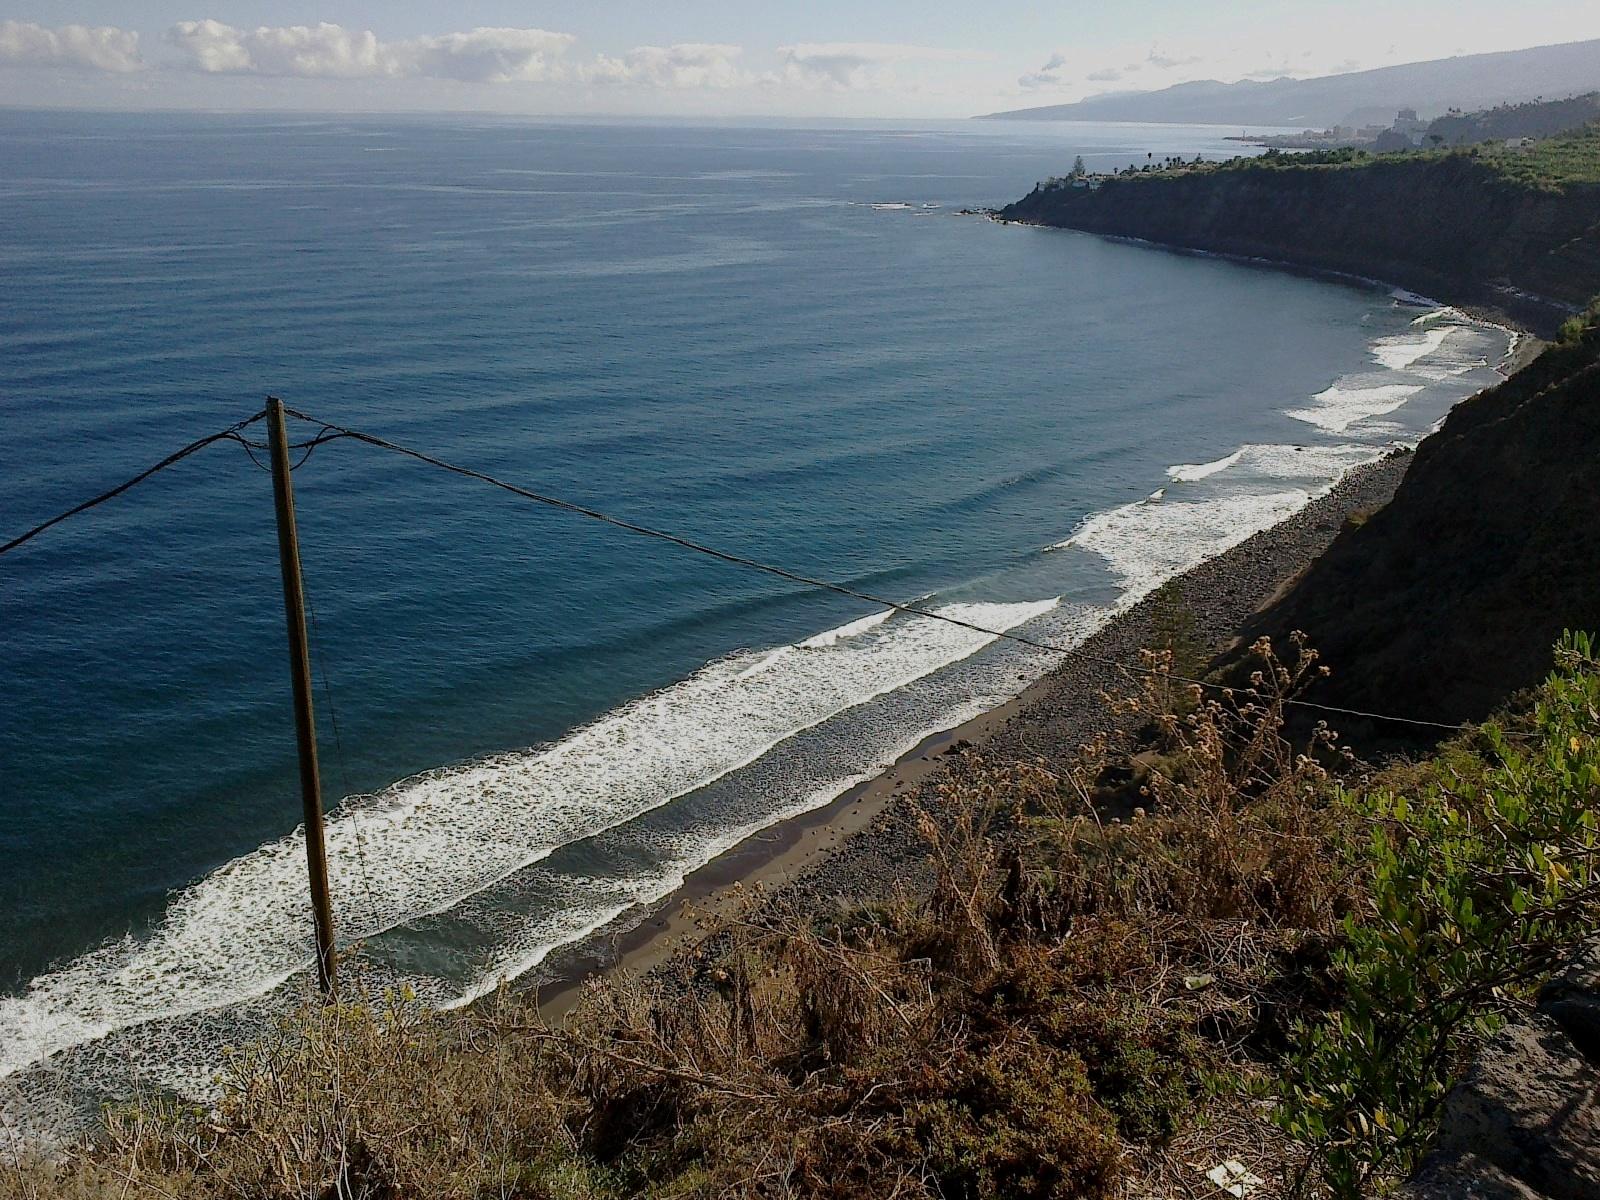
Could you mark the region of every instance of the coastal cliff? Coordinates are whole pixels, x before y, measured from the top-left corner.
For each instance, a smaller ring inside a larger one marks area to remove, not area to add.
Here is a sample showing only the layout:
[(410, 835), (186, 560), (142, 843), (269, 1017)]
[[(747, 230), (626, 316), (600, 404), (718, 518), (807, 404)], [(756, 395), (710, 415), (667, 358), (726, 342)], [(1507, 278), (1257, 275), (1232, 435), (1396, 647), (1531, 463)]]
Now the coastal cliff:
[[(1533, 156), (1491, 146), (1460, 152), (1373, 156), (1346, 152), (1204, 164), (1049, 182), (998, 214), (1004, 220), (1074, 228), (1215, 252), (1264, 257), (1393, 282), (1457, 303), (1496, 307), (1561, 340), (1511, 378), (1457, 406), (1437, 432), (1422, 442), (1392, 503), (1350, 524), (1302, 578), (1242, 629), (1241, 649), (1262, 634), (1276, 641), (1302, 630), (1333, 672), (1313, 690), (1319, 702), (1455, 722), (1483, 719), (1514, 692), (1537, 684), (1548, 667), (1549, 648), (1565, 629), (1600, 628), (1600, 580), (1587, 547), (1600, 520), (1594, 465), (1600, 458), (1600, 336), (1593, 309), (1574, 317), (1600, 286), (1600, 130), (1589, 128), (1541, 143)], [(1351, 736), (1386, 735), (1396, 730), (1346, 730)]]
[(1450, 722), (1482, 719), (1512, 692), (1536, 684), (1548, 668), (1548, 648), (1565, 629), (1600, 629), (1600, 575), (1593, 558), (1594, 529), (1600, 528), (1600, 488), (1595, 487), (1595, 463), (1600, 460), (1600, 330), (1592, 326), (1572, 342), (1552, 347), (1520, 373), (1456, 407), (1439, 431), (1422, 442), (1393, 501), (1362, 523), (1351, 522), (1297, 584), (1246, 628), (1244, 641), (1262, 633), (1278, 638), (1302, 629), (1334, 670), (1315, 690), (1317, 700), (1356, 707), (1373, 707)]
[(1455, 303), (1494, 307), (1541, 331), (1548, 331), (1590, 298), (1600, 274), (1600, 184), (1583, 179), (1549, 180), (1519, 177), (1521, 162), (1461, 152), (1386, 156), (1338, 161), (1255, 159), (1075, 181), (1051, 180), (996, 214), (1005, 221), (1076, 229), (1217, 253), (1267, 258), (1311, 268), (1378, 278)]

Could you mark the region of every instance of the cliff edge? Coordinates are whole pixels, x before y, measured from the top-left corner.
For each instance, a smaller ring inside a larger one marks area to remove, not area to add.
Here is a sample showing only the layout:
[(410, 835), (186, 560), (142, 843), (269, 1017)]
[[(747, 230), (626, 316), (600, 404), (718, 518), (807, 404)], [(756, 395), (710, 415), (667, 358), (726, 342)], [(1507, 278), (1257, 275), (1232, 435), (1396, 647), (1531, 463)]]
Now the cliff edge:
[(1102, 177), (1050, 180), (996, 214), (1003, 220), (1143, 239), (1182, 248), (1260, 258), (1387, 281), (1458, 304), (1492, 307), (1545, 334), (1589, 300), (1600, 277), (1600, 177), (1590, 178), (1600, 160), (1600, 131), (1591, 129), (1580, 136), (1543, 143), (1531, 155), (1505, 148), (1373, 156), (1349, 152), (1256, 158)]

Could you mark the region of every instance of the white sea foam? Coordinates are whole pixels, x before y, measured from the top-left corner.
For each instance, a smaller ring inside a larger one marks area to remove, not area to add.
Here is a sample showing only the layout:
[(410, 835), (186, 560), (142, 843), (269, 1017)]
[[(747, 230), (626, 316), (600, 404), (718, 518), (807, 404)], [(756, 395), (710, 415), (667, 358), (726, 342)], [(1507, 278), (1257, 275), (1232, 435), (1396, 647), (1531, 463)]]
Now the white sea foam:
[[(994, 639), (972, 630), (915, 616), (872, 614), (793, 647), (732, 655), (661, 691), (632, 702), (544, 748), (440, 770), (402, 782), (331, 819), (327, 831), (337, 922), (342, 938), (364, 937), (452, 906), (543, 858), (564, 844), (622, 824), (750, 763), (797, 733), (968, 657)], [(0, 1078), (119, 1029), (240, 1003), (267, 993), (309, 964), (310, 915), (303, 888), (304, 837), (299, 832), (226, 864), (176, 896), (150, 936), (112, 943), (34, 980), (20, 996), (0, 998)], [(1030, 603), (947, 605), (937, 610), (989, 628), (1008, 630), (1057, 606), (1054, 598)]]
[(870, 614), (857, 620), (816, 635), (799, 643), (801, 649), (824, 649), (834, 647), (841, 641), (858, 636), (882, 624), (894, 615), (894, 610), (886, 609), (882, 612)]
[(1232, 454), (1212, 462), (1168, 468), (1175, 485), (1148, 498), (1088, 517), (1070, 537), (1048, 548), (1057, 551), (1072, 548), (1093, 552), (1106, 561), (1124, 589), (1120, 605), (1127, 607), (1169, 579), (1287, 517), (1336, 483), (1349, 469), (1379, 456), (1380, 448), (1357, 444), (1314, 446), (1247, 444)]
[(1127, 607), (1169, 579), (1211, 557), (1221, 553), (1297, 511), (1311, 499), (1313, 492), (1301, 489), (1289, 489), (1264, 493), (1227, 495), (1211, 499), (1132, 503), (1088, 518), (1071, 537), (1051, 549), (1079, 548), (1102, 556), (1125, 588), (1121, 606)]
[(1220, 459), (1200, 464), (1180, 464), (1167, 468), (1166, 474), (1174, 481), (1183, 482), (1196, 482), (1227, 469), (1239, 462), (1244, 453), (1244, 448)]
[(1440, 308), (1439, 302), (1431, 298), (1397, 287), (1390, 290), (1391, 297), (1401, 304), (1431, 309)]
[(1381, 451), (1369, 445), (1354, 443), (1325, 445), (1252, 444), (1245, 446), (1236, 473), (1254, 480), (1260, 490), (1274, 490), (1277, 481), (1292, 481), (1298, 486), (1308, 486), (1315, 490), (1325, 490), (1352, 468), (1378, 457)]
[(1313, 407), (1288, 410), (1286, 415), (1333, 433), (1343, 433), (1356, 423), (1394, 411), (1424, 389), (1424, 384), (1383, 384), (1368, 386), (1342, 386), (1336, 383), (1312, 398)]
[(447, 1010), (464, 1006), (538, 967), (554, 951), (591, 935), (635, 907), (654, 904), (682, 887), (688, 875), (762, 830), (829, 804), (849, 788), (866, 781), (922, 740), (920, 735), (900, 745), (867, 770), (835, 780), (758, 819), (721, 828), (707, 838), (679, 840), (653, 875), (625, 878), (581, 880), (582, 892), (574, 904), (553, 906), (500, 946), (491, 964), (460, 994), (439, 1006)]
[[(925, 680), (885, 700), (886, 709), (860, 712), (878, 737), (871, 738), (869, 760), (852, 751), (838, 758), (814, 745), (759, 765), (740, 785), (736, 820), (708, 814), (647, 838), (649, 853), (629, 856), (633, 867), (627, 876), (598, 879), (567, 875), (554, 898), (541, 891), (541, 902), (519, 930), (498, 938), (494, 954), (463, 993), (441, 1005), (456, 1008), (491, 991), (504, 979), (515, 979), (538, 967), (551, 952), (601, 930), (624, 913), (658, 902), (682, 886), (688, 875), (754, 834), (828, 804), (853, 787), (874, 777), (933, 733), (952, 728), (1017, 694), (1036, 674), (1056, 660), (1046, 652), (1023, 650), (1004, 658), (962, 663), (944, 685)], [(1068, 606), (1044, 616), (1038, 635), (1057, 644), (1078, 645), (1112, 616), (1108, 609)], [(855, 748), (858, 730), (834, 732)], [(498, 910), (507, 907), (488, 895), (486, 906)]]
[(1372, 357), (1381, 365), (1391, 370), (1404, 370), (1420, 359), (1436, 352), (1460, 328), (1455, 325), (1437, 325), (1415, 333), (1410, 332), (1380, 338), (1372, 346)]
[[(1224, 458), (1201, 464), (1182, 464), (1166, 469), (1174, 483), (1197, 484), (1228, 471), (1228, 481), (1241, 488), (1262, 491), (1280, 490), (1282, 484), (1317, 487), (1330, 483), (1352, 467), (1371, 460), (1377, 453), (1373, 447), (1361, 444), (1303, 445), (1250, 443)], [(1214, 489), (1224, 481), (1206, 486)]]
[(1434, 309), (1413, 319), (1412, 326), (1419, 326), (1431, 323), (1432, 321), (1446, 319), (1464, 323), (1469, 319), (1458, 309), (1447, 306)]

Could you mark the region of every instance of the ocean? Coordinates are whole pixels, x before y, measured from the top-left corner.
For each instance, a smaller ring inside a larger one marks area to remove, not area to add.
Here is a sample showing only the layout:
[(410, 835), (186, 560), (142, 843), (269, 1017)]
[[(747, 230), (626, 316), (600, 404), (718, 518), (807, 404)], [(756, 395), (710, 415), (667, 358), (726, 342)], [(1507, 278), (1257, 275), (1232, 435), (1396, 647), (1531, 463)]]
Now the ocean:
[[(258, 409), (269, 392), (300, 409), (627, 519), (997, 629), (1069, 644), (1173, 575), (1292, 512), (1354, 465), (1424, 436), (1458, 400), (1494, 380), (1511, 335), (1393, 289), (1063, 232), (1003, 226), (959, 210), (1008, 202), (1083, 154), (1090, 168), (1239, 151), (1220, 128), (979, 123), (538, 123), (508, 119), (80, 114), (0, 112), (0, 541)], [(895, 614), (629, 535), (358, 443), (321, 446), (294, 475), (310, 604), (336, 922), (373, 986), (403, 983), (436, 1006), (460, 1005), (507, 980), (534, 981), (551, 950), (632, 921), (708, 859), (775, 822), (822, 805), (933, 733), (1010, 697), (1049, 667), (1051, 656), (952, 625)], [(222, 1051), (305, 993), (311, 948), (270, 480), (233, 444), (212, 447), (0, 560), (0, 1123), (39, 1129), (136, 1085), (204, 1096)]]

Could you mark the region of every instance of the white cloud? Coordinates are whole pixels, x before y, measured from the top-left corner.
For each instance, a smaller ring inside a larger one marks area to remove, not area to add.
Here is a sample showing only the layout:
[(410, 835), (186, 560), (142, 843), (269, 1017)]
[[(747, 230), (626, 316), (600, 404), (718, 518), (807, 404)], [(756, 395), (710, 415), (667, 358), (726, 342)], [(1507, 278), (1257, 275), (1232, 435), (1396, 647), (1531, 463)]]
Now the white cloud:
[[(1176, 78), (1187, 78), (1193, 73), (1185, 70), (1207, 61), (1202, 55), (1181, 56), (1167, 53), (1152, 44), (1142, 59), (1127, 60), (1121, 65), (1104, 65), (1086, 71), (1093, 63), (1079, 63), (1079, 73), (1068, 69), (1068, 51), (1057, 51), (1038, 69), (1020, 76), (1016, 82), (1024, 90), (1066, 90), (1078, 83), (1109, 83), (1124, 80), (1148, 69), (1149, 87), (1162, 87)], [(1130, 45), (1098, 56), (1101, 64), (1114, 53), (1118, 59), (1133, 49)], [(1158, 82), (1153, 77), (1166, 75)], [(1082, 58), (1079, 51), (1073, 56)]]
[(265, 27), (245, 31), (214, 20), (180, 22), (168, 33), (168, 41), (186, 55), (188, 65), (202, 72), (321, 78), (421, 77), (488, 83), (533, 82), (554, 78), (560, 71), (556, 60), (575, 40), (571, 35), (530, 28), (486, 28), (386, 43), (370, 31), (349, 29), (336, 25)]
[(576, 40), (573, 35), (534, 28), (478, 28), (466, 33), (454, 33), (397, 43), (394, 48), (402, 73), (478, 82), (537, 82), (558, 76), (560, 65), (552, 61), (560, 57)]
[(183, 21), (172, 28), (167, 40), (187, 55), (192, 66), (206, 73), (245, 73), (280, 76), (359, 78), (389, 73), (376, 36), (369, 31), (351, 31), (325, 22), (314, 26), (260, 27), (253, 31), (240, 30), (217, 20)]
[(1273, 80), (1281, 78), (1303, 78), (1344, 73), (1358, 69), (1359, 65), (1353, 58), (1338, 63), (1314, 62), (1296, 61), (1292, 61), (1286, 56), (1281, 56), (1256, 69), (1242, 70), (1239, 74), (1241, 79), (1254, 80)]
[(666, 47), (654, 46), (636, 47), (620, 58), (599, 55), (582, 73), (587, 81), (604, 84), (623, 84), (663, 88), (727, 88), (752, 83), (752, 76), (737, 65), (742, 50), (739, 46), (721, 44), (681, 43)]
[(783, 80), (803, 86), (842, 89), (889, 87), (895, 83), (895, 65), (907, 63), (940, 63), (971, 62), (987, 56), (957, 50), (890, 43), (811, 43), (779, 47)]
[(139, 54), (139, 33), (109, 26), (95, 27), (74, 24), (52, 29), (35, 23), (7, 20), (0, 23), (0, 63), (29, 66), (60, 66), (119, 73), (138, 71), (144, 66)]
[[(1084, 82), (1099, 83), (1119, 81), (1148, 67), (1157, 72), (1176, 71), (1205, 61), (1200, 56), (1178, 57), (1166, 54), (1153, 45), (1142, 60), (1129, 62), (1120, 66), (1104, 66), (1081, 75)], [(1017, 83), (1025, 90), (1069, 88), (1076, 80), (1068, 70), (1066, 51), (1057, 51), (1039, 69), (1020, 76)]]
[(1060, 87), (1068, 83), (1069, 79), (1066, 74), (1066, 58), (1060, 51), (1052, 55), (1037, 71), (1025, 74), (1018, 79), (1019, 85), (1026, 89), (1034, 89)]
[(1148, 63), (1159, 70), (1170, 70), (1198, 64), (1204, 60), (1201, 56), (1175, 57), (1163, 54), (1153, 46), (1146, 59)]

